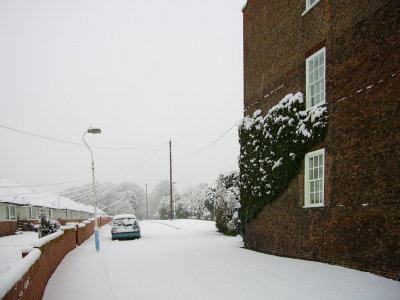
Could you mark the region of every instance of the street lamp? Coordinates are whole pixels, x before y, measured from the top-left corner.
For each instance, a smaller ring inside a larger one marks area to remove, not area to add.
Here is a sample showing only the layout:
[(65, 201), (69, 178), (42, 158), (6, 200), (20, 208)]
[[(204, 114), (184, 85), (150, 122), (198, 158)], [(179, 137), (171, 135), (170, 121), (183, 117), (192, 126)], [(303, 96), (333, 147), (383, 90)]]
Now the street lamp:
[(95, 185), (94, 163), (93, 154), (91, 149), (87, 143), (84, 138), (86, 134), (87, 133), (96, 134), (100, 134), (102, 129), (98, 128), (94, 128), (90, 127), (89, 129), (85, 131), (82, 137), (83, 143), (86, 145), (90, 152), (91, 156), (91, 160), (92, 178), (93, 198), (94, 207), (95, 225), (94, 229), (95, 237), (95, 242), (96, 250), (98, 251), (100, 250), (99, 239), (99, 231), (97, 221), (97, 203)]

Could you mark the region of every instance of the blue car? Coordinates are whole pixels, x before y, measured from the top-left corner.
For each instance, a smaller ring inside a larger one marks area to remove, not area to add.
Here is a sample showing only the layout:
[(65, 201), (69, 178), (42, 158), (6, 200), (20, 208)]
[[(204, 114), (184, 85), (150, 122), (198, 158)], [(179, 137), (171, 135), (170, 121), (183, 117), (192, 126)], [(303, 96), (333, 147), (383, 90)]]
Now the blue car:
[(135, 215), (131, 214), (122, 214), (120, 215), (116, 215), (113, 219), (111, 226), (112, 225), (111, 233), (112, 237), (112, 240), (119, 239), (130, 239), (128, 238), (136, 239), (141, 238), (141, 235), (139, 223)]

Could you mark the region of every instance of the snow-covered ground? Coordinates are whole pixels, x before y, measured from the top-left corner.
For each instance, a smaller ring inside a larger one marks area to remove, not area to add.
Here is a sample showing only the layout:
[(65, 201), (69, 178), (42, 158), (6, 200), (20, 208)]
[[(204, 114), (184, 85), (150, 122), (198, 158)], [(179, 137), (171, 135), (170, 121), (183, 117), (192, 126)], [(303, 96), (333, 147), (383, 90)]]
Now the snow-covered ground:
[(44, 300), (81, 299), (214, 299), (319, 299), (349, 299), (353, 300), (400, 299), (400, 283), (368, 273), (320, 263), (277, 257), (243, 249), (243, 245), (240, 237), (227, 237), (217, 233), (213, 222), (189, 220), (172, 221), (141, 221), (142, 235), (141, 240), (121, 241), (111, 241), (110, 226), (103, 226), (100, 233), (101, 251), (96, 253), (93, 237), (67, 255), (49, 281), (44, 296)]
[(32, 243), (38, 241), (38, 233), (34, 232), (21, 232), (23, 234), (0, 237), (0, 275), (6, 272), (7, 269), (13, 264), (22, 259), (22, 254), (21, 249), (25, 248)]

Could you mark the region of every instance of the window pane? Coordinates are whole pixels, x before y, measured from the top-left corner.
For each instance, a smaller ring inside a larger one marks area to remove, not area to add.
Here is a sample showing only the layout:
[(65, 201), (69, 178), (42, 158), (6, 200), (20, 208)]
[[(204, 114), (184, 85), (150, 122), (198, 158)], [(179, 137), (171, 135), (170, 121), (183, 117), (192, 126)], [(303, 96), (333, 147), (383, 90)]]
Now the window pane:
[(310, 203), (313, 204), (314, 204), (314, 193), (310, 193)]
[(10, 219), (9, 210), (9, 205), (6, 205), (6, 219)]
[(315, 196), (315, 202), (318, 203), (319, 203), (319, 193), (316, 193)]
[(313, 59), (314, 68), (315, 70), (318, 66), (318, 57), (315, 56)]
[(315, 157), (314, 158), (314, 165), (313, 166), (314, 168), (318, 166), (318, 156), (317, 156)]
[(16, 213), (16, 207), (14, 206), (10, 206), (10, 215), (11, 219), (15, 219)]
[(313, 72), (310, 72), (309, 75), (309, 82), (314, 82), (314, 79)]
[(319, 65), (323, 65), (324, 63), (324, 53), (323, 52), (318, 56), (319, 60)]
[(310, 182), (310, 192), (313, 193), (314, 191), (314, 182), (312, 182), (314, 181)]
[(313, 62), (311, 59), (309, 62), (309, 70), (312, 71), (313, 69)]

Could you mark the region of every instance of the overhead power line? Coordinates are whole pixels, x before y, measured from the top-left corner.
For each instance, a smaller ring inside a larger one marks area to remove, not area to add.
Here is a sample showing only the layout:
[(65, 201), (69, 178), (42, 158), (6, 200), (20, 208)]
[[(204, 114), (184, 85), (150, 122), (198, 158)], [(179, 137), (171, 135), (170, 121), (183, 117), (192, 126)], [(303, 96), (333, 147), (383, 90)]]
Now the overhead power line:
[(197, 150), (193, 151), (193, 153), (196, 153), (201, 152), (212, 146), (218, 142), (219, 141), (232, 130), (235, 126), (239, 126), (239, 125), (242, 121), (242, 119), (240, 119), (240, 120), (234, 123), (229, 129), (219, 136), (219, 137), (209, 144)]
[[(0, 128), (6, 129), (12, 131), (28, 135), (44, 139), (52, 141), (78, 146), (84, 146), (84, 144), (71, 141), (54, 138), (34, 133), (18, 129), (3, 125), (0, 124)], [(156, 144), (158, 145), (153, 145), (138, 147), (121, 147), (101, 146), (92, 145), (93, 148), (111, 150), (136, 150), (154, 148), (159, 146), (162, 144)]]
[(34, 187), (51, 186), (60, 185), (76, 183), (85, 182), (90, 182), (90, 179), (86, 179), (88, 180), (78, 180), (65, 182), (51, 183), (39, 184), (31, 185), (27, 185), (9, 186), (1, 186), (0, 189), (3, 188), (11, 188), (15, 187), (22, 188), (20, 187), (27, 188)]

